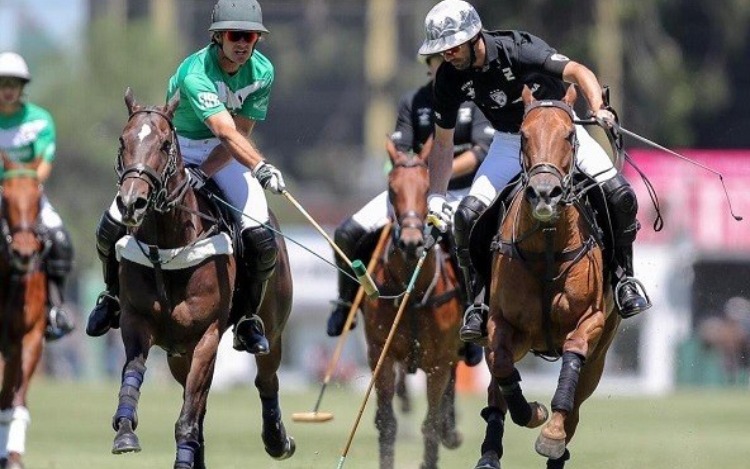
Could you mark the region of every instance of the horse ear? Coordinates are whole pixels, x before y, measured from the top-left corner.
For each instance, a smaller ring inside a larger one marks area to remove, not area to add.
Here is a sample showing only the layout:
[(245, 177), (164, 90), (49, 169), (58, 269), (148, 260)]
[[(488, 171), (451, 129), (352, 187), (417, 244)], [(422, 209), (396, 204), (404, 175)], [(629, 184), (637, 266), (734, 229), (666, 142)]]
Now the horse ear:
[(576, 87), (574, 84), (570, 84), (562, 101), (572, 107), (574, 105), (577, 98), (577, 92)]
[(522, 93), (522, 99), (524, 103), (525, 106), (527, 106), (533, 102), (534, 98), (532, 90), (526, 85), (525, 84)]
[(386, 150), (390, 159), (391, 163), (395, 166), (399, 158), (399, 154), (392, 139), (388, 136), (386, 140)]
[(165, 111), (169, 116), (173, 116), (175, 111), (179, 104), (180, 100), (180, 94), (179, 90), (174, 93), (174, 94), (167, 104), (165, 110)]
[(133, 114), (134, 111), (137, 105), (135, 99), (132, 89), (128, 86), (125, 92), (125, 97), (124, 97), (126, 105), (128, 109), (129, 114)]
[(429, 156), (432, 150), (434, 139), (432, 134), (425, 142), (418, 156), (423, 162), (427, 162)]

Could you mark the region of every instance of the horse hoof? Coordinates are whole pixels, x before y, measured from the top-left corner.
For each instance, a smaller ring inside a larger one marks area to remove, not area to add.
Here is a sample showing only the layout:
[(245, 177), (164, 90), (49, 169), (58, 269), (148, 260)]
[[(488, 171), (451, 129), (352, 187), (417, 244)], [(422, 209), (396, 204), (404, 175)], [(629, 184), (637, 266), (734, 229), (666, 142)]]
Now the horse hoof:
[(488, 452), (483, 454), (474, 469), (501, 469), (500, 461), (496, 453), (492, 452)]
[(441, 441), (444, 447), (451, 450), (455, 449), (461, 446), (463, 442), (463, 437), (462, 433), (456, 430), (451, 430), (442, 435)]
[(120, 454), (136, 452), (140, 452), (141, 450), (138, 438), (133, 431), (131, 421), (126, 419), (121, 419), (120, 421), (118, 430), (113, 443), (112, 452), (114, 454)]
[(285, 442), (284, 447), (280, 453), (273, 452), (267, 447), (265, 447), (266, 452), (273, 458), (280, 461), (285, 460), (293, 456), (296, 450), (296, 444), (294, 438), (288, 436)]
[(540, 434), (535, 443), (535, 449), (537, 453), (550, 459), (559, 459), (564, 455), (566, 447), (565, 439), (552, 439)]
[(532, 409), (532, 414), (531, 418), (529, 422), (526, 426), (528, 428), (535, 428), (541, 425), (546, 422), (549, 416), (549, 413), (546, 407), (542, 404), (538, 402), (531, 402), (530, 405)]

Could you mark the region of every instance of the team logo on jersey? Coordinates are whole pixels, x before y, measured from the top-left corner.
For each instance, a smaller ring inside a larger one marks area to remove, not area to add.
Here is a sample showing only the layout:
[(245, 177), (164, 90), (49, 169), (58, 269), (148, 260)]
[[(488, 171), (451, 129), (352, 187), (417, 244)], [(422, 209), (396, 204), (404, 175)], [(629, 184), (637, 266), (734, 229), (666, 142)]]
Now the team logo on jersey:
[(461, 91), (466, 95), (469, 100), (473, 100), (475, 97), (475, 91), (473, 85), (473, 80), (470, 80), (466, 82), (461, 86)]
[(505, 106), (507, 102), (507, 96), (505, 92), (501, 90), (495, 90), (490, 93), (490, 98), (501, 107)]
[(418, 121), (418, 125), (424, 127), (430, 127), (431, 125), (430, 119), (432, 111), (432, 109), (427, 107), (423, 107), (416, 110)]
[(459, 108), (457, 120), (460, 123), (470, 123), (472, 119), (472, 112), (471, 108), (465, 107)]
[(202, 92), (198, 94), (199, 105), (202, 109), (206, 110), (214, 108), (221, 104), (219, 97), (215, 93), (209, 92)]
[(515, 80), (515, 77), (511, 68), (507, 67), (502, 69), (502, 71), (507, 81), (511, 81)]
[(232, 111), (240, 109), (248, 96), (262, 87), (266, 82), (262, 80), (251, 83), (251, 84), (236, 91), (232, 91), (224, 82), (215, 82), (218, 93), (218, 99), (225, 104), (228, 110)]

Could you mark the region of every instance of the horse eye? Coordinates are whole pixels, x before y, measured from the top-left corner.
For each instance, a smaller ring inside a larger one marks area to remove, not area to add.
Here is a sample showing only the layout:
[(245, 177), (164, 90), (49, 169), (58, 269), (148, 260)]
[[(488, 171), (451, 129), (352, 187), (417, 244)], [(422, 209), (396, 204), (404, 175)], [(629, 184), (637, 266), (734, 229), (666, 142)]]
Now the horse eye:
[(166, 153), (169, 153), (171, 149), (172, 145), (172, 142), (168, 140), (166, 141), (164, 141), (162, 145), (162, 151)]

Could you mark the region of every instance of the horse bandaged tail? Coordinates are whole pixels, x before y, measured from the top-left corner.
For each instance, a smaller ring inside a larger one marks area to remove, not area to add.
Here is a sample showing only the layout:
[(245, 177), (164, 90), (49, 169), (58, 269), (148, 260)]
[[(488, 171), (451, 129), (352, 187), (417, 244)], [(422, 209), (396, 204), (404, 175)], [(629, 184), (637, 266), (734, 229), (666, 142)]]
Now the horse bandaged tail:
[[(233, 255), (233, 248), (231, 240), (228, 234), (223, 232), (183, 247), (171, 249), (158, 249), (159, 266), (166, 270), (177, 270), (191, 268), (214, 256), (223, 255)], [(150, 246), (141, 242), (130, 235), (126, 235), (116, 242), (115, 249), (118, 262), (124, 259), (153, 269), (154, 263), (148, 254)]]

